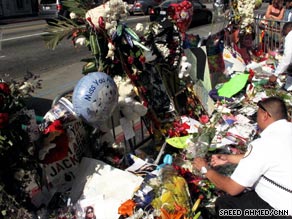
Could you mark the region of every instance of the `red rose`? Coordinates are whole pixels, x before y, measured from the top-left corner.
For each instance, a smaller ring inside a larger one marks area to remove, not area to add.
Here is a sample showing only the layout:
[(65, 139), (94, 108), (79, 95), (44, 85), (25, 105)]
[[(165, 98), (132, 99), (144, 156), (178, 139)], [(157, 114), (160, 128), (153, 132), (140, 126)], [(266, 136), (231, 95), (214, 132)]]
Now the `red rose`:
[(4, 100), (5, 102), (5, 100), (3, 96), (4, 95), (0, 95), (0, 110), (3, 109), (3, 108), (5, 104)]
[(99, 26), (101, 29), (105, 29), (105, 22), (103, 17), (101, 15), (98, 20)]
[(144, 56), (141, 56), (140, 55), (139, 60), (141, 63), (145, 63), (145, 59), (146, 60)]
[(201, 123), (204, 124), (208, 123), (209, 119), (208, 115), (202, 115), (199, 120), (200, 120)]
[(7, 113), (0, 113), (0, 128), (4, 128), (8, 123), (9, 121), (9, 114)]
[(2, 90), (3, 93), (9, 95), (10, 93), (11, 92), (9, 87), (8, 84), (4, 83), (5, 82), (0, 82), (0, 93)]
[(129, 64), (133, 64), (134, 60), (135, 59), (131, 56), (128, 57), (128, 62)]

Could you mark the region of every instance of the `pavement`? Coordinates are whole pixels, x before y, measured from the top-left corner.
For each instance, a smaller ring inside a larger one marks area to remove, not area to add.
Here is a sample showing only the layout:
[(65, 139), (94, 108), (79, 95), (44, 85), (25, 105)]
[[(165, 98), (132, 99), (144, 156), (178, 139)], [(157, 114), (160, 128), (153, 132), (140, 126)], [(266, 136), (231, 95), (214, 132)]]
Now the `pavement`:
[(16, 16), (18, 17), (14, 17), (4, 18), (5, 19), (0, 18), (0, 25), (2, 26), (7, 25), (11, 25), (21, 23), (29, 22), (39, 20), (43, 20), (46, 18), (39, 16)]
[(49, 71), (41, 75), (42, 85), (42, 89), (36, 90), (33, 95), (33, 97), (29, 98), (27, 104), (29, 108), (35, 109), (37, 115), (43, 115), (51, 108), (51, 104), (61, 96), (65, 93), (71, 90), (72, 91), (74, 87), (83, 76), (81, 72), (82, 68), (84, 64), (83, 62), (77, 62), (69, 65), (64, 62), (64, 66), (58, 68), (53, 71)]
[[(52, 102), (68, 90), (72, 90), (82, 76), (81, 71), (84, 64), (83, 62), (77, 62), (69, 65), (65, 63), (63, 64), (65, 65), (58, 68), (53, 71), (49, 71), (41, 75), (42, 84), (42, 88), (35, 91), (32, 97), (26, 99), (26, 101), (28, 108), (34, 109), (37, 115), (43, 116), (51, 107)], [(26, 26), (33, 25), (34, 21), (45, 20), (45, 18), (40, 16), (25, 16), (23, 17), (12, 17), (5, 19), (0, 19), (0, 32), (2, 28), (8, 29), (18, 26)]]

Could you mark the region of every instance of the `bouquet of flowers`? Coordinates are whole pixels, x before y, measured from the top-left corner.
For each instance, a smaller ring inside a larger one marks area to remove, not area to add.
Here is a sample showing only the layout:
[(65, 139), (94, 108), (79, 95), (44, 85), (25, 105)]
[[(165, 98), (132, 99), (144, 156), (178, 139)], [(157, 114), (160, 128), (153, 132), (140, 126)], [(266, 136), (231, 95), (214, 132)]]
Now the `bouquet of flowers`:
[[(41, 82), (37, 76), (29, 72), (25, 77), (23, 81), (18, 82), (11, 80), (10, 82), (1, 80), (0, 85), (0, 161), (1, 165), (0, 172), (0, 206), (1, 210), (0, 217), (9, 218), (28, 218), (30, 214), (28, 210), (32, 210), (34, 208), (30, 200), (29, 192), (27, 188), (30, 183), (41, 183), (41, 169), (35, 156), (36, 146), (34, 140), (36, 140), (37, 130), (34, 113), (28, 110), (25, 106), (24, 98), (29, 96), (35, 89), (40, 88)], [(34, 129), (34, 133), (30, 132)]]

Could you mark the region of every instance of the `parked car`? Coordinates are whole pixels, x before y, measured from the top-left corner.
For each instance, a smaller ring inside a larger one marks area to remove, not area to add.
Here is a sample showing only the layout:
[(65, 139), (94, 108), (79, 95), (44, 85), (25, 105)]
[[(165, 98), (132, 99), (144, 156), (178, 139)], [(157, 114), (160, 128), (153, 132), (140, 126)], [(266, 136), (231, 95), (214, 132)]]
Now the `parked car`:
[(47, 18), (54, 18), (69, 17), (69, 12), (67, 8), (63, 5), (61, 0), (40, 0), (39, 9), (39, 15), (44, 17)]
[(151, 11), (152, 11), (154, 7), (159, 5), (162, 1), (163, 0), (135, 0), (132, 7), (129, 10), (130, 14), (132, 15), (140, 13), (140, 14), (149, 15)]
[(229, 0), (215, 0), (213, 4), (213, 9), (216, 10), (222, 14), (223, 13), (227, 10), (229, 9)]
[[(191, 26), (195, 26), (203, 24), (208, 24), (212, 22), (213, 14), (211, 10), (206, 7), (207, 6), (203, 4), (198, 0), (187, 0), (192, 3), (193, 7), (193, 14), (192, 19)], [(168, 9), (173, 6), (171, 5), (174, 4), (180, 3), (184, 0), (166, 0), (159, 5), (155, 7), (154, 8), (150, 16), (150, 21), (154, 21), (158, 19), (158, 17), (168, 16), (169, 11), (172, 11)]]

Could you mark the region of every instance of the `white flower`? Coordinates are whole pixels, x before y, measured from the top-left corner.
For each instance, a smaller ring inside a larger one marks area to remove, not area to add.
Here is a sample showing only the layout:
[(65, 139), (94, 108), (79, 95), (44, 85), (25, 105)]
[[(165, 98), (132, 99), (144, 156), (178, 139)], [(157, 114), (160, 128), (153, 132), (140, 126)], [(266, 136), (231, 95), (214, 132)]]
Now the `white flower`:
[(116, 30), (117, 25), (117, 21), (113, 21), (109, 22), (106, 22), (105, 27), (106, 31), (107, 29), (107, 33), (109, 36), (113, 36), (112, 35)]
[(77, 38), (75, 42), (75, 43), (80, 45), (81, 46), (85, 45), (86, 43), (86, 38), (83, 36), (81, 36)]
[(168, 57), (170, 53), (170, 52), (166, 45), (162, 44), (156, 44), (158, 50), (162, 53), (163, 57)]
[(189, 17), (189, 13), (186, 11), (182, 11), (180, 15), (181, 18), (184, 19), (188, 19)]
[(73, 12), (72, 11), (69, 15), (71, 19), (76, 19), (77, 17), (77, 15)]
[(152, 50), (148, 51), (144, 51), (145, 62), (148, 63), (154, 61), (157, 57), (155, 54), (154, 55)]
[(237, 3), (238, 3), (237, 6), (238, 12), (241, 18), (241, 29), (242, 29), (254, 23), (254, 14), (255, 0), (238, 0)]
[(106, 57), (107, 58), (111, 58), (113, 60), (114, 59), (114, 55), (115, 47), (110, 41), (108, 44), (108, 50), (109, 48), (108, 53)]
[(142, 23), (137, 23), (135, 29), (136, 31), (142, 33), (144, 29), (144, 27)]
[(89, 25), (92, 26), (94, 25), (94, 27), (99, 28), (99, 18), (101, 17), (105, 17), (106, 13), (105, 15), (105, 7), (107, 6), (101, 5), (99, 6), (88, 11), (87, 11), (86, 15), (86, 19), (91, 18), (91, 22), (89, 22)]
[(22, 86), (19, 87), (19, 91), (24, 95), (30, 94), (28, 93), (33, 90), (34, 90), (34, 86), (33, 83), (29, 82), (24, 82)]

